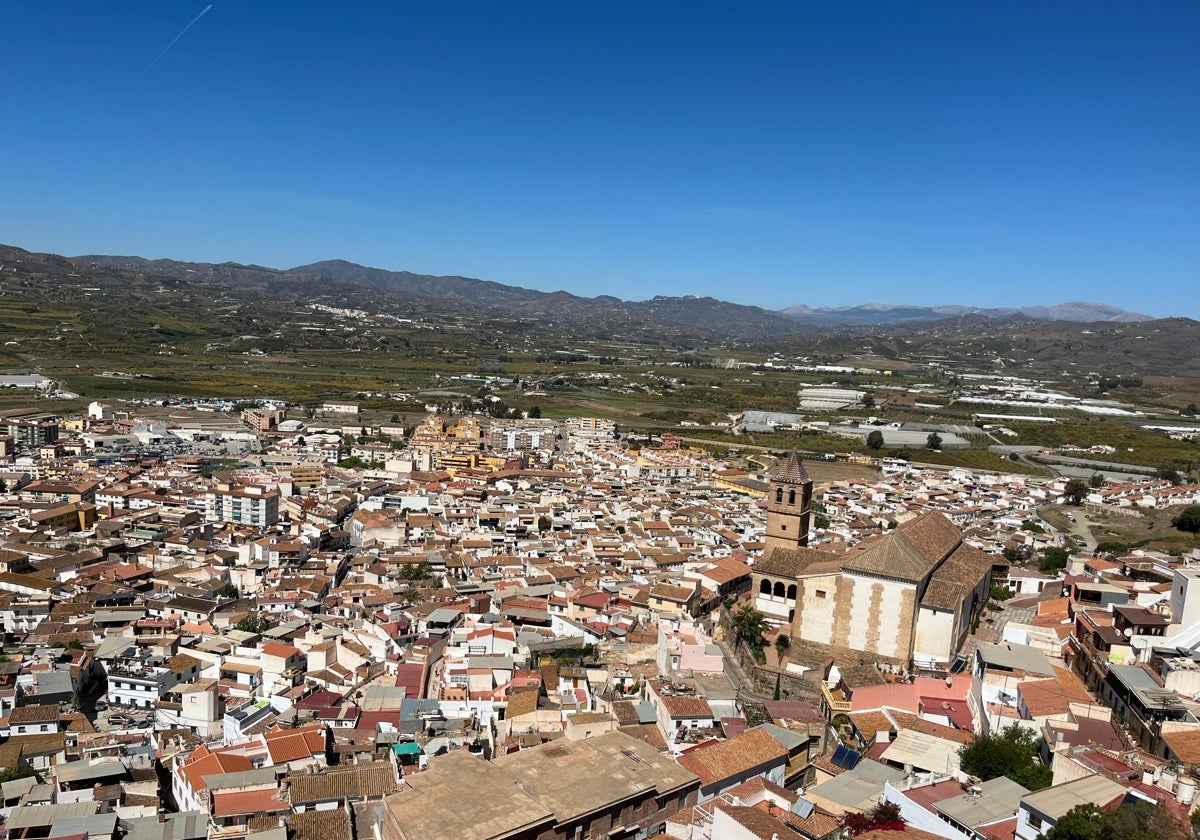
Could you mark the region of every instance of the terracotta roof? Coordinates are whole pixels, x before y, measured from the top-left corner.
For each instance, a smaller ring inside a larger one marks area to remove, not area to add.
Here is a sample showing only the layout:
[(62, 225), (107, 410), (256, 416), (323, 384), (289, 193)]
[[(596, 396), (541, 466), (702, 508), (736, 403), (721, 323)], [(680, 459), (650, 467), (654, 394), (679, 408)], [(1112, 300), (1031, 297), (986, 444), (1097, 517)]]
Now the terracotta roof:
[[(193, 760), (183, 765), (181, 771), (194, 791), (201, 791), (207, 787), (206, 776), (224, 773), (252, 770), (253, 766), (249, 759), (242, 755), (227, 753), (210, 753), (206, 747), (200, 747), (193, 755)], [(201, 751), (203, 755), (195, 758)]]
[(308, 810), (302, 813), (294, 813), (287, 817), (287, 824), (293, 830), (289, 834), (290, 840), (352, 840), (354, 833), (349, 812), (341, 807), (329, 810)]
[(1164, 742), (1177, 757), (1186, 764), (1194, 766), (1200, 765), (1200, 729), (1164, 732), (1161, 737)]
[(537, 710), (539, 694), (539, 689), (527, 689), (509, 694), (508, 703), (505, 715), (506, 719), (511, 719), (515, 717), (531, 713)]
[(299, 652), (298, 648), (276, 641), (269, 641), (262, 646), (262, 653), (266, 655), (287, 659)]
[(904, 523), (860, 554), (852, 555), (844, 565), (846, 569), (908, 581), (921, 581), (960, 544), (961, 538), (960, 530), (940, 512), (934, 511)]
[(36, 704), (34, 705), (20, 706), (15, 708), (9, 713), (9, 726), (53, 723), (57, 724), (59, 720), (59, 709), (57, 705)]
[(659, 727), (654, 724), (635, 724), (633, 725), (623, 725), (619, 727), (620, 731), (630, 736), (646, 743), (661, 751), (667, 750), (668, 745)]
[(279, 800), (277, 788), (259, 790), (228, 792), (216, 790), (213, 794), (213, 813), (215, 817), (250, 815), (271, 812), (290, 811), (289, 805)]
[(797, 452), (792, 450), (784, 467), (771, 477), (771, 481), (795, 484), (803, 484), (812, 482), (805, 468), (802, 460)]
[(705, 698), (689, 695), (669, 695), (661, 697), (661, 701), (665, 709), (671, 718), (713, 718), (713, 711)]
[(792, 579), (816, 567), (827, 568), (835, 573), (846, 558), (842, 555), (805, 547), (789, 549), (778, 548), (771, 552), (770, 556), (755, 566), (754, 572)]
[(1089, 704), (1094, 702), (1079, 678), (1069, 669), (1055, 667), (1056, 678), (1022, 682), (1017, 686), (1021, 699), (1032, 719), (1057, 714), (1065, 714), (1071, 702)]
[(394, 767), (387, 761), (375, 761), (315, 774), (301, 774), (289, 776), (291, 802), (308, 804), (323, 801), (382, 797), (396, 789), (397, 779)]
[(285, 763), (324, 754), (326, 748), (324, 726), (311, 726), (293, 730), (282, 730), (266, 733), (264, 737), (272, 762), (276, 764)]
[(747, 833), (758, 840), (771, 840), (780, 836), (780, 830), (785, 828), (782, 822), (763, 810), (749, 806), (737, 806), (717, 805), (717, 809), (725, 813)]
[(703, 785), (709, 785), (716, 781), (729, 778), (774, 761), (786, 761), (787, 750), (767, 732), (761, 729), (754, 729), (728, 740), (695, 750), (679, 757), (679, 764), (699, 776)]

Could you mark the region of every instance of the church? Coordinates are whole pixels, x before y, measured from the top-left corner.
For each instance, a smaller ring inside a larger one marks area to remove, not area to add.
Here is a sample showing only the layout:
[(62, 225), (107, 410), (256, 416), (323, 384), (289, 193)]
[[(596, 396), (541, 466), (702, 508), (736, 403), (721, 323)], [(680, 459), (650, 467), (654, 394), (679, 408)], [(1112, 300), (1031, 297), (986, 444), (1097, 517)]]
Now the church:
[(987, 602), (990, 593), (992, 557), (963, 541), (961, 531), (940, 512), (927, 512), (849, 550), (833, 552), (809, 547), (813, 484), (799, 456), (794, 452), (769, 482), (764, 558), (753, 568), (754, 606), (774, 624), (789, 625), (793, 656), (807, 660), (847, 653), (867, 654), (881, 662), (908, 667), (947, 664), (958, 653)]

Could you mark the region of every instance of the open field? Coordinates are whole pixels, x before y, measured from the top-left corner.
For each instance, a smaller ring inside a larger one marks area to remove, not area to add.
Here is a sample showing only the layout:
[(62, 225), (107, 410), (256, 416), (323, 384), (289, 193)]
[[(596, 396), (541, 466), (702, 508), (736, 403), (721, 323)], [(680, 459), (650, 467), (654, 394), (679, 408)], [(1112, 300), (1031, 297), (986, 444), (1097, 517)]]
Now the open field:
[(1109, 445), (1118, 451), (1107, 455), (1080, 455), (1092, 459), (1160, 467), (1167, 466), (1186, 471), (1189, 466), (1200, 459), (1200, 442), (1173, 440), (1164, 432), (1140, 428), (1135, 422), (1115, 419), (1093, 420), (1061, 420), (1057, 423), (1028, 423), (1012, 422), (1005, 424), (1020, 436), (1013, 442), (1022, 445), (1034, 445), (1047, 447)]
[[(1040, 515), (1054, 527), (1064, 531), (1079, 529), (1091, 534), (1096, 543), (1116, 542), (1131, 546), (1142, 545), (1151, 541), (1165, 541), (1178, 543), (1187, 547), (1200, 547), (1200, 538), (1180, 531), (1171, 526), (1171, 520), (1185, 508), (1178, 506), (1162, 509), (1139, 509), (1142, 516), (1138, 517), (1105, 512), (1092, 512), (1082, 507), (1049, 506), (1040, 510)], [(1069, 513), (1076, 518), (1077, 523), (1074, 527), (1065, 517)]]

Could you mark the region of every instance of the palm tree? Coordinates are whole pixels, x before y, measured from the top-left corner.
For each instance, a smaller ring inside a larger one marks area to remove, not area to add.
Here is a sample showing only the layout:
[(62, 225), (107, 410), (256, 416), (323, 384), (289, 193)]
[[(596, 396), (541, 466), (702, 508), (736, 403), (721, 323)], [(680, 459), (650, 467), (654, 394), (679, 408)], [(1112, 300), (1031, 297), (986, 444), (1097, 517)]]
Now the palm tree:
[(734, 609), (732, 616), (732, 621), (737, 641), (746, 643), (752, 647), (761, 647), (763, 633), (766, 628), (766, 617), (749, 604), (742, 604)]

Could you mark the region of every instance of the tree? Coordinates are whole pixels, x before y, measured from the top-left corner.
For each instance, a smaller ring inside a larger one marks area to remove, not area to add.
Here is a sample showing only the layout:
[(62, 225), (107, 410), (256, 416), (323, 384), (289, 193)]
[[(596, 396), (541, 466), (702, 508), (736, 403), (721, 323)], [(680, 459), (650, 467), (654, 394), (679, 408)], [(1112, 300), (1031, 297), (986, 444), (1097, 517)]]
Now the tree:
[(540, 419), (542, 416), (542, 411), (539, 406), (534, 405), (529, 412), (529, 417), (532, 419)]
[(390, 422), (394, 424), (400, 422), (400, 418), (399, 418), (398, 414), (392, 414), (390, 418)]
[(1042, 553), (1042, 558), (1039, 564), (1039, 570), (1044, 574), (1054, 574), (1065, 568), (1069, 559), (1070, 555), (1066, 549), (1059, 547), (1046, 547)]
[(1189, 533), (1200, 533), (1200, 505), (1191, 505), (1186, 508), (1180, 513), (1172, 519), (1172, 525), (1179, 530)]
[(1193, 402), (1188, 404), (1186, 408), (1182, 412), (1183, 415), (1191, 417), (1195, 417), (1200, 411), (1195, 402)]
[(942, 443), (941, 437), (935, 432), (932, 432), (927, 436), (926, 449), (936, 451), (940, 451)]
[(1089, 492), (1088, 484), (1081, 479), (1077, 478), (1072, 478), (1066, 484), (1064, 488), (1064, 496), (1072, 505), (1080, 505)]
[(873, 430), (866, 436), (866, 446), (872, 450), (880, 450), (884, 445), (884, 436), (882, 432), (878, 430)]
[(544, 515), (543, 515), (538, 518), (537, 526), (539, 532), (545, 532), (550, 530), (552, 526), (552, 522), (550, 518)]
[(0, 783), (5, 783), (27, 777), (35, 777), (40, 784), (41, 780), (40, 775), (30, 767), (27, 766), (22, 768), (8, 768), (0, 769)]
[(214, 593), (219, 598), (234, 598), (239, 597), (240, 591), (237, 586), (231, 583), (227, 583)]
[(1122, 805), (1110, 811), (1103, 811), (1093, 803), (1077, 805), (1060, 818), (1056, 825), (1044, 835), (1045, 840), (1184, 840), (1191, 833), (1191, 827), (1171, 815), (1166, 808), (1143, 801)]
[(1176, 485), (1180, 484), (1181, 478), (1178, 470), (1170, 466), (1161, 466), (1156, 472), (1156, 476), (1161, 479), (1167, 480)]
[(1097, 472), (1092, 474), (1089, 480), (1089, 487), (1093, 489), (1098, 489), (1104, 486), (1105, 479), (1103, 473)]
[(846, 815), (843, 824), (851, 836), (857, 836), (869, 831), (876, 830), (904, 831), (906, 824), (900, 812), (899, 806), (892, 802), (882, 801), (866, 813), (851, 813)]
[(865, 408), (872, 408), (876, 406), (876, 401), (873, 395), (867, 394), (863, 397), (862, 403)]
[(763, 632), (766, 628), (766, 617), (749, 604), (742, 604), (734, 609), (732, 616), (732, 621), (737, 641), (747, 643), (750, 647), (761, 648)]
[(781, 633), (776, 639), (774, 645), (781, 659), (782, 659), (786, 652), (790, 647), (790, 637), (785, 633)]
[(1047, 840), (1101, 840), (1101, 819), (1102, 813), (1094, 803), (1086, 803), (1075, 807), (1066, 813), (1051, 830), (1044, 835)]
[(1047, 787), (1051, 784), (1053, 777), (1051, 770), (1036, 759), (1042, 739), (1036, 733), (1014, 724), (997, 733), (980, 736), (971, 744), (963, 746), (959, 752), (961, 769), (966, 773), (976, 776), (985, 781), (1001, 776), (1007, 776), (1028, 789), (1035, 790)]
[(245, 632), (252, 633), (262, 633), (269, 629), (269, 624), (266, 619), (259, 616), (249, 615), (244, 617), (234, 624), (234, 629)]
[(1029, 555), (1027, 547), (1007, 546), (1002, 551), (1002, 556), (1010, 563), (1015, 564), (1022, 563), (1029, 559)]

